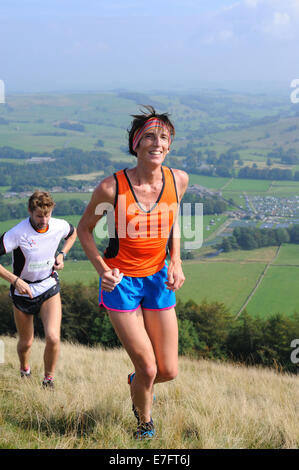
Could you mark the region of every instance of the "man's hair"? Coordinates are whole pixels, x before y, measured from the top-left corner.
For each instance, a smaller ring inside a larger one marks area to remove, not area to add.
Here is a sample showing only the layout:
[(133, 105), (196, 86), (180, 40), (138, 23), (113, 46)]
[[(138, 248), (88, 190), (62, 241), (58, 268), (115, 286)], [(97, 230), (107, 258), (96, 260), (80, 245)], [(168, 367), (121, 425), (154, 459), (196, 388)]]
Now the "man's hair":
[(55, 203), (51, 196), (48, 192), (36, 190), (30, 197), (28, 203), (28, 209), (32, 212), (36, 209), (38, 208), (42, 210), (45, 214), (47, 213), (55, 207)]
[(134, 119), (131, 124), (131, 128), (128, 130), (129, 138), (129, 153), (137, 157), (137, 153), (133, 149), (133, 141), (134, 135), (137, 131), (143, 127), (147, 120), (154, 117), (160, 120), (165, 124), (169, 131), (172, 138), (175, 136), (175, 130), (174, 126), (170, 120), (168, 113), (157, 114), (155, 110), (152, 106), (148, 105), (142, 105), (145, 110), (139, 115), (131, 115)]

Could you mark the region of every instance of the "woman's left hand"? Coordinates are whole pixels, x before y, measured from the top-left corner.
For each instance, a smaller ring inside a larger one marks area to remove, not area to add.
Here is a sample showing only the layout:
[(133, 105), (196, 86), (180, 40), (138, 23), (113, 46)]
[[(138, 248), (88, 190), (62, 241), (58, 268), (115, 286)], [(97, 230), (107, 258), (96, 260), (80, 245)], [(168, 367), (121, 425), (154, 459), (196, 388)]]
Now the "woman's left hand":
[(181, 267), (182, 262), (181, 259), (171, 259), (169, 263), (168, 270), (168, 281), (164, 284), (166, 284), (167, 289), (174, 291), (175, 291), (182, 287), (183, 284), (185, 280), (185, 277)]

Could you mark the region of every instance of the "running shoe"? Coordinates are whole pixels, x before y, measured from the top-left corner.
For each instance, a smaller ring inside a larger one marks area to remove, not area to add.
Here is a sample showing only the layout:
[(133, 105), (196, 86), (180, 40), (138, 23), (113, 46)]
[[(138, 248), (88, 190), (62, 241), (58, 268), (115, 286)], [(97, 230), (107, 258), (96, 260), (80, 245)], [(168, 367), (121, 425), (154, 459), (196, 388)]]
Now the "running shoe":
[(135, 435), (135, 438), (139, 440), (146, 439), (150, 439), (154, 437), (156, 433), (154, 425), (152, 418), (151, 421), (146, 423), (142, 423), (138, 425), (137, 431)]
[(21, 367), (20, 372), (21, 378), (29, 378), (31, 375), (31, 370), (29, 366), (27, 369), (22, 369)]
[(45, 388), (52, 388), (53, 390), (54, 386), (54, 380), (52, 376), (47, 375), (46, 377), (45, 375), (43, 382), (42, 381), (42, 386)]

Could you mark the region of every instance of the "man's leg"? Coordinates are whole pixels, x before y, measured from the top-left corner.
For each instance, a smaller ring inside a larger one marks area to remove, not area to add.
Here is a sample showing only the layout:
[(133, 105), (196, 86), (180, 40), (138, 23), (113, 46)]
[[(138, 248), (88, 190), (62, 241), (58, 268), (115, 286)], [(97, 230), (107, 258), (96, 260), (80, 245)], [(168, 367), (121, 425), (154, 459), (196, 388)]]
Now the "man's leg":
[(55, 368), (57, 361), (59, 353), (60, 347), (60, 334), (62, 311), (61, 305), (61, 301), (60, 292), (44, 302), (41, 307), (40, 314), (44, 329), (46, 344), (44, 355), (44, 360), (45, 376), (54, 376)]
[(17, 350), (20, 362), (20, 369), (24, 370), (28, 369), (29, 365), (29, 359), (32, 345), (34, 337), (33, 315), (25, 313), (13, 306), (14, 317), (17, 330), (19, 338), (17, 345)]
[(173, 307), (169, 309), (157, 311), (155, 310), (143, 309), (144, 320), (146, 330), (154, 350), (158, 370), (155, 382), (156, 383), (168, 381), (173, 379), (177, 376), (178, 370), (178, 326), (175, 308)]
[(132, 400), (142, 422), (149, 422), (151, 418), (152, 390), (157, 371), (155, 356), (151, 342), (145, 328), (142, 310), (140, 306), (135, 312), (124, 312), (108, 311), (111, 322), (122, 344), (126, 350), (135, 367), (135, 377), (131, 384), (131, 392)]

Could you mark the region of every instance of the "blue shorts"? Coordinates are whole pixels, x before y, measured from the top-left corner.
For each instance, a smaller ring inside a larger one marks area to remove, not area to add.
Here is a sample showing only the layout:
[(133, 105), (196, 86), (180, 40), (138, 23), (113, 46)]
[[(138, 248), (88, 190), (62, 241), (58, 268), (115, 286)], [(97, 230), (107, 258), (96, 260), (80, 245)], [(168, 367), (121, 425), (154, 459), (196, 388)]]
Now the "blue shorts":
[(122, 312), (134, 311), (140, 306), (143, 308), (151, 310), (165, 310), (175, 306), (176, 302), (175, 293), (172, 291), (166, 288), (165, 282), (167, 282), (167, 267), (166, 265), (159, 271), (152, 275), (144, 277), (137, 277), (123, 276), (121, 282), (116, 286), (112, 292), (106, 292), (101, 289), (101, 279), (100, 277), (99, 294), (99, 304), (110, 310)]

